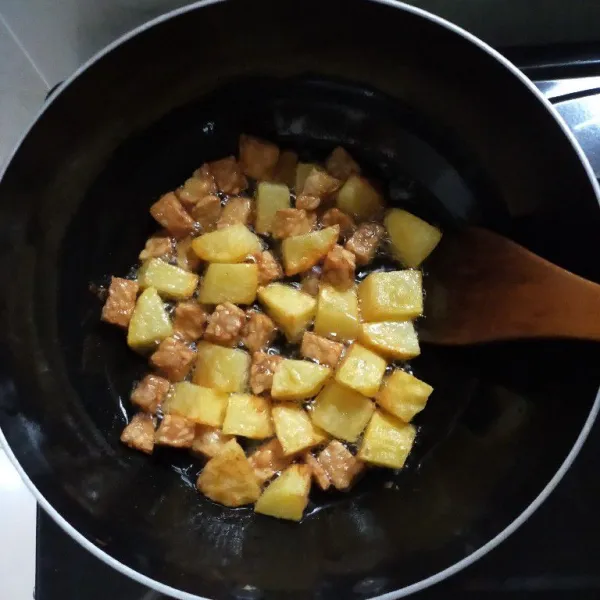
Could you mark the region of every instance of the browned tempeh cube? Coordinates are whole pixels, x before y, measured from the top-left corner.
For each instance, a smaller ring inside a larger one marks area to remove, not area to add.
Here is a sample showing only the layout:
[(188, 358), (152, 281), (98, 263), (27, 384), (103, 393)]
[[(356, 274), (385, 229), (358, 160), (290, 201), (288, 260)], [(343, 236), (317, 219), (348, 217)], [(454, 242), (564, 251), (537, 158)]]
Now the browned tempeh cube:
[(209, 313), (204, 307), (193, 300), (178, 303), (175, 309), (174, 316), (173, 326), (175, 334), (185, 340), (190, 341), (195, 341), (201, 338), (204, 332)]
[(302, 191), (298, 195), (296, 201), (296, 209), (315, 210), (320, 204), (322, 199), (329, 197), (341, 187), (342, 182), (332, 176), (326, 172), (314, 167), (305, 181)]
[(197, 204), (200, 199), (217, 192), (217, 187), (214, 179), (207, 164), (204, 164), (194, 172), (192, 178), (188, 179), (183, 186), (176, 191), (178, 198), (186, 208), (191, 209)]
[(239, 149), (240, 163), (245, 174), (255, 179), (267, 179), (271, 176), (279, 158), (279, 148), (273, 143), (254, 137), (242, 134), (239, 139)]
[(266, 285), (273, 281), (283, 278), (283, 268), (270, 251), (264, 251), (261, 253), (254, 255), (255, 260), (258, 267), (259, 285)]
[(360, 174), (361, 170), (359, 166), (345, 149), (341, 147), (336, 147), (329, 156), (326, 162), (326, 167), (328, 172), (339, 180), (345, 181), (352, 174)]
[(352, 236), (346, 243), (345, 248), (356, 256), (356, 263), (360, 265), (365, 265), (372, 261), (380, 244), (386, 229), (382, 225), (375, 223), (362, 223)]
[(241, 167), (233, 155), (225, 158), (209, 163), (210, 171), (214, 177), (219, 190), (228, 194), (238, 194), (248, 187), (248, 182), (242, 171)]
[(250, 383), (253, 394), (260, 394), (271, 389), (275, 370), (283, 358), (278, 355), (271, 355), (260, 351), (253, 354), (250, 372)]
[(343, 344), (330, 340), (310, 332), (304, 332), (300, 351), (303, 356), (317, 361), (318, 363), (332, 367), (335, 367), (339, 361), (344, 348)]
[(182, 341), (174, 337), (169, 337), (162, 341), (155, 352), (150, 357), (150, 364), (164, 373), (169, 380), (173, 382), (177, 382), (183, 380), (191, 369), (195, 356), (195, 352), (186, 344)]
[(194, 272), (198, 271), (203, 261), (195, 254), (192, 247), (193, 237), (189, 236), (178, 241), (176, 245), (176, 255), (177, 265), (181, 268), (187, 271)]
[(131, 393), (131, 402), (139, 407), (143, 410), (151, 413), (155, 413), (158, 407), (162, 402), (169, 390), (170, 386), (170, 382), (164, 378), (154, 374), (148, 374), (140, 381)]
[(216, 456), (227, 442), (231, 440), (232, 436), (224, 434), (221, 429), (204, 425), (196, 424), (195, 435), (191, 448), (192, 452), (198, 453), (210, 458)]
[(209, 232), (214, 230), (222, 212), (222, 207), (220, 198), (215, 195), (207, 195), (198, 201), (192, 211), (192, 215), (196, 222), (200, 224), (203, 233)]
[(324, 261), (323, 268), (322, 279), (330, 283), (335, 287), (342, 289), (347, 289), (354, 284), (356, 263), (354, 254), (339, 245), (335, 245), (326, 256)]
[(139, 253), (139, 260), (144, 261), (153, 258), (159, 258), (164, 257), (168, 259), (173, 254), (173, 239), (167, 235), (156, 234), (152, 236), (146, 241), (144, 249)]
[(195, 437), (195, 424), (184, 417), (177, 415), (171, 415), (169, 414), (164, 416), (160, 425), (155, 433), (154, 440), (157, 445), (164, 445), (179, 448), (191, 448)]
[(247, 313), (247, 320), (242, 331), (242, 343), (253, 353), (263, 349), (273, 341), (277, 331), (276, 327), (272, 320), (266, 315), (254, 310), (249, 310)]
[(294, 236), (302, 235), (310, 232), (316, 224), (316, 213), (308, 213), (304, 210), (300, 209), (291, 208), (277, 211), (273, 219), (272, 226), (272, 234), (275, 239), (281, 239)]
[(301, 287), (302, 291), (312, 296), (318, 296), (322, 270), (320, 266), (313, 266), (310, 270), (305, 272), (302, 278), (301, 283)]
[(126, 328), (129, 324), (136, 302), (137, 294), (139, 287), (138, 282), (116, 277), (112, 277), (108, 292), (108, 296), (102, 310), (101, 317), (103, 321)]
[(221, 229), (236, 224), (250, 225), (250, 223), (253, 210), (253, 203), (250, 198), (238, 197), (234, 197), (229, 199), (223, 208), (221, 215), (217, 223), (217, 229)]
[(352, 235), (356, 227), (356, 224), (351, 216), (337, 208), (331, 208), (324, 213), (321, 218), (321, 224), (325, 227), (329, 227), (337, 224), (340, 228), (340, 236), (345, 238), (346, 237)]
[(154, 445), (155, 425), (154, 419), (151, 414), (142, 412), (135, 415), (130, 422), (124, 429), (120, 437), (121, 442), (134, 449), (136, 449), (148, 454), (152, 453)]
[(217, 305), (213, 313), (208, 317), (208, 322), (204, 336), (205, 340), (218, 344), (232, 347), (236, 345), (240, 340), (242, 329), (246, 321), (246, 315), (244, 311), (229, 301), (223, 304)]
[(354, 456), (350, 452), (342, 443), (337, 440), (332, 440), (327, 446), (318, 456), (318, 460), (335, 487), (340, 490), (347, 490), (352, 484), (357, 475), (364, 469), (364, 464)]
[(313, 456), (311, 452), (306, 452), (303, 456), (305, 463), (310, 469), (312, 477), (320, 488), (325, 491), (331, 486), (331, 482), (326, 472), (315, 456)]
[(161, 197), (158, 201), (151, 206), (150, 213), (159, 224), (170, 232), (177, 239), (190, 235), (195, 230), (195, 224), (193, 219), (187, 212), (177, 197), (173, 192), (169, 192)]
[(249, 461), (253, 468), (255, 473), (261, 484), (269, 480), (279, 472), (284, 470), (293, 461), (291, 456), (286, 457), (278, 440), (275, 438), (263, 444), (252, 453), (249, 457)]

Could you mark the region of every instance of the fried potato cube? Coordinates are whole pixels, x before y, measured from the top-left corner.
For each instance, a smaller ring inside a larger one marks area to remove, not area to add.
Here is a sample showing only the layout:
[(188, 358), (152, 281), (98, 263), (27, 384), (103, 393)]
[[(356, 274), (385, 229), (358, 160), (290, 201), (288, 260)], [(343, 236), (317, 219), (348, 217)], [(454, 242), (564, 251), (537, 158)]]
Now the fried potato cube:
[(272, 225), (275, 215), (278, 210), (289, 209), (291, 206), (289, 188), (284, 184), (268, 182), (262, 182), (258, 183), (256, 197), (256, 215), (255, 228), (258, 234), (268, 234), (272, 233)]
[(259, 285), (263, 286), (276, 280), (283, 278), (283, 270), (281, 266), (270, 251), (264, 251), (255, 255), (254, 256), (258, 269), (258, 273)]
[(384, 202), (381, 195), (370, 183), (366, 178), (353, 174), (346, 181), (338, 193), (337, 198), (337, 207), (360, 221), (369, 220), (376, 220), (383, 211), (384, 207)]
[(314, 360), (320, 364), (333, 368), (336, 366), (344, 349), (342, 344), (332, 341), (311, 332), (305, 332), (303, 336), (300, 351), (303, 356)]
[(125, 328), (129, 325), (131, 319), (136, 305), (136, 299), (139, 288), (138, 282), (116, 277), (112, 277), (108, 292), (108, 296), (102, 310), (102, 320), (109, 323)]
[(154, 287), (163, 298), (178, 300), (186, 299), (192, 296), (198, 284), (199, 276), (173, 265), (171, 265), (158, 258), (154, 258), (145, 262), (139, 270), (138, 275), (138, 281), (141, 289), (145, 289), (149, 287)]
[(262, 248), (260, 239), (244, 225), (240, 223), (202, 235), (193, 240), (192, 247), (195, 253), (203, 260), (213, 263), (241, 263), (252, 255), (261, 252)]
[(246, 313), (247, 319), (242, 332), (242, 344), (249, 350), (254, 353), (263, 349), (273, 341), (277, 332), (275, 325), (271, 319), (266, 315), (255, 310), (251, 310)]
[(418, 356), (420, 353), (420, 348), (418, 338), (412, 321), (387, 321), (389, 322), (362, 323), (358, 338), (360, 343), (384, 356), (396, 359), (405, 360)]
[(355, 342), (351, 346), (347, 351), (336, 371), (335, 376), (336, 381), (359, 392), (365, 396), (372, 397), (376, 394), (380, 386), (388, 363), (378, 355), (361, 345)]
[(177, 197), (174, 192), (169, 192), (161, 197), (158, 201), (151, 206), (150, 212), (154, 219), (177, 239), (185, 237), (193, 233), (195, 228), (195, 224), (193, 219), (187, 212)]
[(313, 318), (315, 313), (317, 302), (313, 297), (290, 286), (278, 283), (274, 283), (258, 289), (258, 299), (271, 317), (283, 331), (289, 341), (298, 341)]
[(297, 163), (298, 165), (298, 155), (292, 151), (285, 151), (280, 154), (279, 159), (274, 171), (272, 178), (274, 182), (285, 184), (289, 188), (295, 186)]
[(240, 164), (245, 175), (257, 179), (263, 179), (270, 176), (278, 162), (280, 152), (278, 147), (273, 143), (254, 137), (248, 135), (242, 134), (239, 139), (239, 150)]
[(264, 439), (272, 436), (274, 432), (271, 416), (271, 410), (270, 401), (264, 397), (249, 394), (233, 393), (229, 398), (225, 418), (222, 429), (225, 434), (242, 436), (253, 439)]
[(152, 366), (165, 374), (168, 379), (174, 382), (183, 380), (191, 369), (195, 354), (194, 350), (182, 341), (174, 337), (168, 337), (160, 343), (157, 349), (150, 357), (149, 361)]
[(432, 253), (442, 238), (442, 231), (416, 216), (404, 210), (398, 209), (392, 209), (386, 215), (384, 222), (395, 255), (405, 266), (416, 268)]
[(250, 386), (253, 393), (258, 394), (271, 390), (275, 370), (283, 358), (278, 355), (272, 355), (259, 351), (252, 354), (252, 362), (250, 372)]
[(311, 482), (311, 474), (307, 465), (295, 464), (289, 467), (265, 489), (255, 504), (255, 512), (282, 519), (300, 521), (307, 505)]
[(256, 264), (223, 264), (215, 263), (209, 265), (205, 272), (201, 282), (198, 297), (199, 302), (206, 304), (218, 304), (229, 302), (236, 304), (252, 304), (256, 298), (258, 287), (258, 268)]
[(358, 337), (360, 325), (357, 288), (353, 287), (346, 290), (340, 290), (330, 285), (321, 283), (319, 291), (318, 302), (315, 320), (314, 331), (319, 335), (341, 341), (352, 341)]
[(313, 479), (322, 490), (325, 491), (331, 486), (331, 482), (326, 472), (315, 456), (313, 456), (311, 452), (306, 452), (303, 457), (305, 464), (309, 467)]
[(335, 246), (339, 236), (339, 226), (336, 225), (331, 227), (301, 235), (286, 238), (282, 243), (282, 253), (285, 273), (289, 276), (308, 270), (315, 265), (326, 256), (329, 251)]
[(355, 442), (367, 424), (374, 409), (374, 405), (369, 398), (335, 381), (330, 381), (318, 396), (312, 411), (311, 418), (314, 424), (333, 436), (349, 442)]
[(365, 265), (371, 262), (374, 258), (382, 240), (385, 232), (384, 227), (377, 223), (362, 223), (346, 243), (345, 248), (356, 256), (356, 263), (360, 265)]
[(329, 479), (338, 490), (346, 490), (350, 488), (355, 479), (364, 469), (364, 463), (356, 458), (344, 445), (337, 440), (332, 440), (321, 452), (318, 456), (318, 462), (323, 468)]
[(422, 275), (420, 271), (414, 270), (402, 270), (398, 271), (372, 273), (358, 286), (358, 294), (362, 318), (365, 322), (388, 321), (401, 321), (414, 319), (422, 314), (423, 308)]
[(238, 194), (248, 187), (248, 182), (242, 171), (241, 167), (233, 155), (219, 160), (211, 162), (208, 165), (210, 172), (214, 177), (217, 186), (219, 190), (227, 194)]
[(273, 478), (277, 473), (282, 471), (290, 465), (292, 458), (284, 455), (280, 442), (275, 438), (263, 444), (252, 453), (249, 457), (249, 461), (253, 468), (255, 473), (261, 484)]
[(185, 417), (195, 423), (215, 427), (222, 427), (228, 402), (228, 394), (214, 389), (203, 387), (187, 382), (175, 383), (171, 392), (163, 405), (164, 414), (173, 414)]
[(416, 434), (415, 427), (377, 409), (374, 414), (366, 429), (358, 455), (359, 459), (375, 465), (397, 469), (402, 468), (411, 450)]
[(177, 242), (175, 256), (178, 267), (186, 271), (194, 272), (198, 270), (202, 263), (201, 259), (194, 252), (192, 247), (193, 237), (186, 237)]
[(253, 211), (253, 203), (250, 198), (240, 197), (234, 197), (229, 199), (223, 208), (221, 215), (217, 223), (217, 229), (222, 229), (237, 224), (241, 224), (248, 226), (251, 220)]
[(296, 168), (295, 185), (294, 184), (295, 194), (297, 195), (301, 194), (303, 190), (305, 182), (312, 170), (319, 167), (315, 164), (311, 163), (298, 163)]
[(236, 440), (232, 439), (223, 447), (219, 453), (208, 461), (199, 475), (196, 484), (199, 491), (214, 501), (230, 507), (237, 507), (255, 502), (260, 497), (261, 489), (254, 471), (243, 450)]
[(317, 394), (331, 374), (331, 368), (308, 361), (300, 360), (284, 359), (277, 367), (274, 374), (271, 394), (274, 399), (283, 400), (300, 400), (310, 398)]
[(385, 379), (381, 388), (376, 397), (376, 403), (393, 415), (405, 422), (410, 422), (414, 417), (418, 413), (424, 409), (429, 397), (434, 390), (431, 386), (408, 373), (400, 369), (395, 369), (390, 376)]
[(239, 349), (229, 348), (202, 341), (197, 344), (197, 360), (192, 382), (198, 385), (225, 392), (242, 392), (247, 388), (250, 364), (250, 357), (247, 352)]
[(179, 448), (191, 448), (195, 434), (195, 424), (184, 417), (179, 415), (165, 415), (163, 418), (159, 427), (155, 433), (154, 440), (156, 445), (164, 445)]
[(124, 429), (120, 437), (121, 442), (133, 449), (139, 450), (147, 454), (152, 454), (154, 446), (155, 424), (153, 416), (148, 413), (142, 413), (135, 414), (130, 422)]
[(208, 311), (194, 300), (178, 303), (175, 309), (174, 314), (173, 326), (175, 335), (189, 342), (195, 341), (201, 338), (204, 332), (206, 323), (208, 319)]
[(154, 414), (159, 407), (169, 391), (170, 387), (170, 382), (165, 378), (152, 374), (148, 374), (138, 383), (132, 392), (130, 399), (132, 403), (143, 410)]
[(192, 443), (191, 450), (193, 453), (202, 455), (209, 458), (212, 458), (221, 452), (227, 443), (233, 438), (223, 433), (220, 428), (202, 425), (196, 425), (194, 439)]
[(173, 334), (173, 329), (169, 316), (161, 299), (156, 289), (151, 287), (145, 290), (139, 297), (136, 304), (129, 324), (127, 342), (132, 349), (140, 351), (144, 351), (156, 346), (159, 342)]
[(242, 309), (227, 301), (226, 303), (217, 305), (213, 313), (210, 315), (204, 336), (205, 340), (211, 342), (227, 346), (235, 346), (240, 340), (242, 330), (246, 322), (246, 314)]
[(338, 179), (345, 181), (353, 174), (360, 174), (361, 170), (358, 164), (344, 148), (337, 146), (332, 152), (326, 160), (326, 168), (329, 173)]
[(272, 409), (272, 416), (276, 434), (285, 455), (290, 455), (300, 451), (323, 443), (327, 438), (325, 434), (314, 426), (308, 414), (300, 405), (293, 403), (285, 403), (276, 405)]

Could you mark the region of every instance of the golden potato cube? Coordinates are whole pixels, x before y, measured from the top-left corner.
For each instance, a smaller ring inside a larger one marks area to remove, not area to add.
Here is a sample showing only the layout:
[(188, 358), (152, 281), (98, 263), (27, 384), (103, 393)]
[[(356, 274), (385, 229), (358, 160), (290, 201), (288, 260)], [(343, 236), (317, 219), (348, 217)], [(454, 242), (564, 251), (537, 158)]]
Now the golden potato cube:
[(274, 431), (271, 416), (271, 406), (269, 400), (264, 397), (247, 394), (234, 393), (230, 395), (225, 417), (223, 424), (223, 433), (230, 435), (237, 435), (253, 439), (264, 439), (273, 435)]
[(213, 263), (241, 263), (249, 256), (261, 252), (262, 246), (260, 239), (244, 225), (240, 223), (199, 236), (193, 240), (192, 247), (195, 253), (203, 260)]
[(170, 299), (180, 300), (189, 298), (194, 292), (198, 284), (199, 276), (195, 274), (168, 263), (159, 258), (154, 258), (145, 262), (139, 270), (138, 275), (138, 282), (141, 289), (152, 287), (156, 289), (161, 296)]
[(362, 345), (354, 342), (347, 351), (336, 371), (335, 376), (336, 381), (359, 392), (365, 396), (372, 397), (376, 394), (380, 387), (387, 365), (386, 360)]
[(319, 288), (317, 311), (315, 319), (314, 330), (318, 335), (341, 341), (351, 341), (357, 338), (359, 333), (360, 319), (358, 305), (357, 286), (352, 287), (347, 290), (340, 290), (330, 285), (322, 283)]
[(353, 216), (358, 220), (375, 220), (382, 214), (384, 207), (384, 202), (380, 193), (364, 177), (354, 174), (349, 177), (338, 193), (337, 200), (337, 207), (344, 212)]
[(308, 414), (300, 405), (293, 403), (276, 404), (272, 410), (272, 414), (276, 435), (286, 456), (322, 443), (328, 438), (321, 430), (314, 426)]
[(366, 462), (385, 467), (396, 469), (402, 468), (412, 448), (416, 433), (415, 427), (383, 412), (377, 409), (368, 425), (357, 457)]
[(168, 414), (174, 414), (183, 416), (198, 424), (220, 427), (223, 423), (228, 401), (228, 393), (196, 385), (189, 382), (179, 382), (174, 385), (171, 392), (163, 404), (163, 411)]
[(420, 348), (418, 338), (412, 321), (387, 321), (389, 322), (365, 323), (361, 325), (358, 339), (362, 344), (383, 355), (392, 358), (406, 360), (420, 355)]
[(416, 216), (404, 210), (398, 209), (392, 209), (386, 215), (384, 222), (395, 256), (406, 266), (416, 268), (429, 256), (441, 240), (442, 231)]
[(314, 397), (321, 389), (325, 382), (331, 376), (331, 368), (311, 362), (303, 360), (298, 360), (284, 359), (277, 367), (274, 374), (271, 394), (273, 398), (283, 400), (300, 400)]
[(274, 283), (258, 289), (258, 299), (272, 318), (290, 341), (296, 341), (300, 339), (303, 333), (314, 317), (317, 302), (313, 297), (290, 286), (278, 283)]
[(240, 349), (229, 348), (207, 342), (203, 341), (197, 343), (197, 360), (193, 378), (195, 384), (224, 392), (243, 392), (247, 388), (251, 358), (248, 353)]
[(199, 302), (205, 304), (218, 304), (229, 302), (236, 304), (252, 304), (256, 298), (259, 278), (259, 270), (257, 264), (223, 264), (213, 263), (208, 266), (201, 283), (198, 298)]
[(207, 462), (197, 480), (196, 487), (207, 497), (226, 506), (235, 507), (255, 502), (259, 498), (261, 491), (260, 485), (252, 467), (243, 450), (236, 440), (232, 439), (224, 445), (221, 451)]
[(256, 217), (255, 228), (258, 233), (263, 234), (270, 234), (272, 230), (272, 222), (276, 212), (291, 207), (289, 189), (285, 184), (266, 182), (260, 182), (257, 187), (256, 202)]
[(423, 310), (422, 275), (420, 271), (414, 270), (402, 270), (398, 271), (371, 273), (366, 279), (359, 284), (358, 293), (362, 318), (365, 322), (403, 320), (413, 319), (421, 315)]
[(400, 369), (396, 369), (390, 376), (385, 379), (381, 388), (376, 397), (376, 402), (383, 408), (403, 421), (409, 423), (415, 415), (424, 409), (429, 397), (434, 390), (431, 386), (408, 373)]
[(338, 239), (340, 230), (339, 225), (329, 227), (302, 235), (289, 237), (283, 240), (281, 248), (285, 272), (288, 276), (294, 275), (309, 269), (318, 263), (335, 245)]
[(312, 411), (311, 418), (314, 424), (333, 436), (349, 442), (355, 442), (368, 422), (374, 409), (374, 405), (372, 401), (358, 392), (336, 382), (332, 380), (318, 395)]
[(255, 512), (282, 519), (300, 521), (307, 506), (311, 483), (311, 473), (309, 467), (303, 464), (294, 464), (289, 467), (265, 489), (255, 504)]
[(318, 165), (311, 163), (298, 163), (296, 167), (295, 190), (295, 194), (298, 195), (301, 193), (304, 187), (304, 184), (309, 175), (314, 168), (318, 168)]
[(131, 317), (128, 329), (127, 343), (132, 349), (141, 351), (150, 349), (166, 338), (173, 334), (173, 328), (168, 314), (157, 290), (150, 286), (139, 296)]

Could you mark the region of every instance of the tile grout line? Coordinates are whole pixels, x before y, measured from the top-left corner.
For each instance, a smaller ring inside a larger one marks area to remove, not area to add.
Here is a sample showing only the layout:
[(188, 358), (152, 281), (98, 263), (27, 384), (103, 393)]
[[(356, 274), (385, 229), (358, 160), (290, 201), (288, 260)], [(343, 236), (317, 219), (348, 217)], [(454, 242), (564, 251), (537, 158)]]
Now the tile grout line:
[(14, 32), (10, 25), (6, 20), (3, 14), (0, 12), (0, 22), (6, 29), (14, 41), (25, 56), (32, 67), (36, 73), (41, 79), (48, 90), (50, 85), (46, 78), (36, 64), (30, 54), (25, 47), (21, 41)]

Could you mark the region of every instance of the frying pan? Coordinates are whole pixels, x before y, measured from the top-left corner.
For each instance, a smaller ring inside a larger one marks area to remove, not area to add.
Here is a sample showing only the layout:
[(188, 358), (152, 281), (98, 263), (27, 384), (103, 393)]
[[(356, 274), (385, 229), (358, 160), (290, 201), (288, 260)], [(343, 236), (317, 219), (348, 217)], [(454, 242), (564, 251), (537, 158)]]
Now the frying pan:
[(429, 405), (418, 420), (418, 441), (405, 470), (389, 474), (373, 472), (348, 494), (315, 496), (301, 525), (254, 515), (250, 509), (228, 509), (211, 503), (192, 488), (199, 465), (180, 453), (160, 450), (150, 459), (121, 446), (118, 437), (131, 411), (127, 400), (132, 382), (144, 372), (144, 361), (127, 350), (121, 333), (99, 323), (99, 301), (87, 289), (111, 273), (124, 275), (154, 225), (146, 211), (153, 200), (185, 179), (199, 164), (234, 152), (239, 132), (258, 135), (299, 151), (303, 159), (322, 158), (338, 143), (348, 148), (373, 176), (386, 182), (388, 198), (440, 224), (447, 233), (474, 222), (500, 232), (571, 271), (600, 282), (598, 187), (584, 156), (555, 112), (513, 66), (473, 36), (434, 16), (399, 3), (350, 0), (304, 0), (301, 4), (275, 0), (231, 1), (202, 2), (170, 14), (132, 32), (89, 61), (51, 97), (9, 161), (0, 184), (0, 274), (2, 283), (0, 381), (0, 423), (5, 447), (42, 506), (74, 538), (101, 559), (144, 584), (178, 598), (398, 598), (439, 581), (480, 558), (524, 522), (554, 488), (576, 456), (598, 411), (598, 351), (595, 345), (565, 341), (523, 342), (453, 350), (425, 346), (413, 370), (436, 388)]

